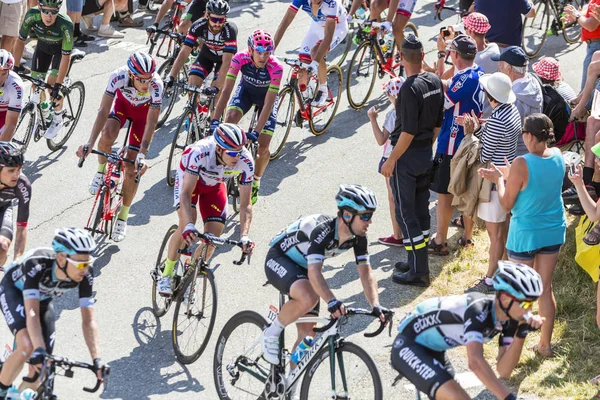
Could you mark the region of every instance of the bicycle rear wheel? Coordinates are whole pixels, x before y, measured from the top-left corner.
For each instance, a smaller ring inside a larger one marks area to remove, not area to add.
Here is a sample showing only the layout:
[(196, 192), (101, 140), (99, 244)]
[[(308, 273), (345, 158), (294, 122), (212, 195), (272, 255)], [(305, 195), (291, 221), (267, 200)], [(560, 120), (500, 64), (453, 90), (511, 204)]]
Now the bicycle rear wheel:
[[(213, 272), (209, 268), (198, 272), (196, 281), (192, 282), (193, 274), (189, 275), (183, 283), (175, 306), (172, 331), (173, 347), (178, 361), (184, 364), (190, 364), (196, 361), (204, 351), (211, 335), (216, 317), (217, 307), (217, 290)], [(186, 292), (191, 284), (190, 292), (186, 297)]]
[(525, 18), (523, 24), (523, 28), (522, 47), (526, 54), (531, 58), (535, 57), (540, 52), (547, 37), (550, 24), (550, 9), (547, 3), (548, 0), (535, 0), (532, 6), (536, 9), (536, 14), (534, 18)]
[(85, 97), (85, 87), (83, 83), (79, 81), (72, 83), (69, 87), (69, 92), (65, 97), (63, 103), (63, 108), (65, 112), (63, 116), (63, 126), (62, 133), (51, 139), (47, 139), (47, 146), (52, 151), (56, 151), (62, 148), (72, 134), (79, 120), (84, 105)]
[(186, 109), (181, 117), (176, 131), (171, 144), (167, 167), (167, 184), (170, 186), (174, 186), (178, 162), (179, 161), (180, 155), (188, 144), (190, 144), (190, 137), (192, 137), (191, 132), (195, 125), (194, 110)]
[[(562, 28), (562, 33), (564, 38), (567, 43), (572, 44), (577, 43), (581, 37), (582, 29), (581, 25), (576, 21), (569, 24), (565, 24)], [(583, 4), (583, 0), (566, 0), (560, 3), (565, 5), (570, 4), (578, 10), (582, 8)]]
[(256, 399), (263, 394), (266, 380), (270, 372), (270, 364), (261, 357), (262, 353), (260, 338), (262, 331), (267, 327), (267, 322), (263, 316), (253, 311), (242, 311), (233, 316), (226, 324), (218, 337), (213, 362), (214, 381), (219, 399), (228, 400), (234, 400)]
[(153, 273), (152, 296), (152, 301), (153, 311), (156, 317), (159, 318), (166, 314), (172, 302), (171, 297), (164, 297), (159, 294), (157, 284), (164, 269), (164, 266), (167, 258), (168, 244), (172, 236), (178, 227), (177, 224), (173, 224), (168, 230), (163, 240), (158, 254), (157, 259)]
[(270, 160), (276, 159), (280, 154), (286, 142), (292, 127), (292, 121), (294, 116), (295, 102), (294, 89), (290, 86), (286, 86), (279, 94), (278, 98), (277, 113), (277, 119), (273, 135), (269, 144), (270, 156)]
[[(179, 98), (179, 87), (174, 86), (167, 90), (165, 87), (163, 98), (161, 105), (161, 109), (157, 123), (156, 128), (157, 129), (161, 128), (167, 120), (175, 104)], [(169, 73), (173, 65), (173, 59), (168, 59), (158, 68), (158, 74), (164, 82), (169, 75)]]
[(343, 88), (342, 72), (340, 67), (336, 65), (332, 65), (327, 70), (327, 81), (328, 95), (326, 104), (321, 107), (315, 107), (311, 106), (311, 117), (309, 121), (309, 124), (311, 131), (314, 135), (319, 135), (325, 132), (325, 131), (333, 121), (341, 100), (341, 95)]
[[(381, 379), (374, 361), (366, 351), (354, 343), (342, 341), (335, 351), (336, 356), (335, 389), (337, 399), (354, 399), (358, 398), (366, 400), (383, 400), (383, 392)], [(302, 382), (300, 398), (305, 399), (312, 399), (317, 398), (324, 393), (332, 393), (332, 383), (329, 347), (324, 347), (311, 361), (307, 367)], [(342, 384), (344, 378), (348, 386), (346, 393)]]
[(32, 137), (36, 121), (34, 104), (30, 103), (26, 106), (25, 106), (19, 118), (12, 141), (14, 143), (18, 145), (25, 151), (27, 148)]
[(364, 41), (356, 50), (351, 60), (348, 70), (346, 86), (347, 90), (347, 95), (350, 106), (355, 109), (360, 109), (366, 104), (373, 89), (377, 74), (378, 62), (375, 50), (370, 41)]

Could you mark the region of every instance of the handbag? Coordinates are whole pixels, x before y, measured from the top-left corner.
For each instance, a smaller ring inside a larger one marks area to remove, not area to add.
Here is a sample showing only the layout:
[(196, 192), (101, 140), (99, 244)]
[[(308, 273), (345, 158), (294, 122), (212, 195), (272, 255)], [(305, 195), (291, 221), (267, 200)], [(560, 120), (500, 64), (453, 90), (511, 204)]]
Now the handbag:
[(580, 218), (579, 223), (575, 230), (576, 242), (576, 251), (575, 260), (583, 270), (585, 270), (590, 276), (594, 282), (598, 281), (600, 270), (600, 245), (595, 245), (591, 246), (586, 244), (583, 239), (593, 228), (596, 222), (590, 221), (586, 214)]

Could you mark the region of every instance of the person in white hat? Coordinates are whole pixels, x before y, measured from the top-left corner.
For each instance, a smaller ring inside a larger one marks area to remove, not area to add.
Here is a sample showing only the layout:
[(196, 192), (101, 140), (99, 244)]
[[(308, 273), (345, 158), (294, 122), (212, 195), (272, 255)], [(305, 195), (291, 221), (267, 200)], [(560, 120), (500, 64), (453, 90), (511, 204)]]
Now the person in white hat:
[[(505, 166), (508, 159), (509, 164), (516, 158), (517, 141), (522, 132), (521, 118), (518, 109), (514, 104), (516, 96), (512, 89), (512, 83), (509, 77), (502, 73), (498, 72), (493, 74), (487, 74), (481, 77), (479, 81), (484, 90), (493, 111), (486, 123), (482, 126), (477, 116), (466, 114), (458, 119), (458, 123), (464, 126), (464, 135), (475, 134), (481, 141), (481, 162), (492, 162), (497, 166)], [(494, 292), (492, 284), (492, 277), (496, 271), (498, 263), (502, 258), (504, 252), (506, 232), (505, 223), (507, 214), (500, 204), (497, 188), (493, 185), (489, 203), (478, 203), (477, 216), (485, 222), (490, 242), (487, 274), (478, 282), (464, 292), (480, 292), (490, 294)], [(467, 218), (466, 214), (463, 218)]]

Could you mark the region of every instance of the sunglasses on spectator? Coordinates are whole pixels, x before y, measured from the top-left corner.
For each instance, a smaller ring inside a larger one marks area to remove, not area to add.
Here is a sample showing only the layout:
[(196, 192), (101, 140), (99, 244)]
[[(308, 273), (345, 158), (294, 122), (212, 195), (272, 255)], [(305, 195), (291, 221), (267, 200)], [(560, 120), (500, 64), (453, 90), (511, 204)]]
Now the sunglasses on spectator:
[(360, 213), (356, 214), (360, 219), (361, 220), (366, 222), (371, 220), (372, 216), (373, 216), (373, 212), (369, 212), (365, 213)]
[(43, 14), (48, 15), (55, 16), (59, 13), (59, 9), (49, 9), (41, 7), (39, 7), (40, 12)]
[(66, 257), (67, 261), (74, 265), (76, 269), (84, 269), (90, 266), (95, 262), (96, 258), (92, 257), (89, 260), (83, 261), (74, 260), (68, 257)]
[(270, 45), (272, 46), (256, 46), (255, 45), (254, 50), (260, 53), (269, 53), (273, 52), (274, 48), (274, 46)]
[(225, 23), (226, 19), (226, 17), (217, 17), (211, 16), (210, 19), (210, 21), (214, 23), (221, 24)]

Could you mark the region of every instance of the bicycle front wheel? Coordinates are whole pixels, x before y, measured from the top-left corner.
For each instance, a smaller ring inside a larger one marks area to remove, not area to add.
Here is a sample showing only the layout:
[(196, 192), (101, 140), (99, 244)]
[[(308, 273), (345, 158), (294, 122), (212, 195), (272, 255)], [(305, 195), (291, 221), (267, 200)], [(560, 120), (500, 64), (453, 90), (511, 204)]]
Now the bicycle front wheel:
[(85, 87), (83, 83), (79, 81), (72, 83), (69, 88), (69, 92), (65, 97), (63, 103), (63, 108), (65, 112), (63, 115), (63, 128), (57, 136), (51, 139), (47, 139), (47, 146), (52, 151), (60, 150), (68, 140), (72, 134), (78, 122), (84, 105), (85, 97)]
[(375, 83), (378, 64), (377, 58), (375, 50), (370, 41), (364, 41), (356, 50), (351, 60), (348, 70), (346, 86), (348, 100), (351, 107), (355, 109), (360, 109), (366, 104), (373, 89)]
[[(156, 130), (163, 126), (166, 122), (175, 104), (179, 98), (179, 87), (175, 86), (169, 89), (165, 89), (161, 105), (161, 109), (157, 123)], [(170, 72), (173, 65), (173, 59), (168, 59), (158, 68), (158, 73), (163, 81), (168, 77)]]
[(550, 10), (546, 0), (535, 0), (533, 6), (536, 11), (535, 17), (531, 18), (525, 18), (523, 24), (523, 30), (522, 47), (526, 54), (531, 58), (535, 57), (540, 52), (547, 37), (550, 24)]
[(152, 301), (153, 311), (156, 317), (159, 318), (166, 314), (172, 302), (171, 297), (164, 297), (159, 294), (157, 284), (163, 272), (168, 253), (168, 244), (173, 234), (177, 230), (178, 226), (175, 224), (170, 227), (165, 235), (158, 254), (154, 270), (152, 275), (153, 279), (152, 290)]
[(226, 324), (218, 337), (214, 357), (213, 365), (214, 381), (219, 399), (226, 400), (255, 400), (263, 394), (266, 380), (270, 372), (270, 364), (262, 358), (262, 350), (260, 342), (260, 336), (268, 324), (263, 316), (253, 311), (242, 311), (233, 316)]
[[(576, 21), (575, 22), (568, 24), (563, 25), (562, 29), (562, 33), (564, 38), (567, 43), (572, 44), (579, 42), (580, 36), (581, 38), (582, 29), (581, 25)], [(563, 4), (565, 5), (570, 4), (576, 9), (579, 10), (583, 7), (583, 0), (566, 0)]]
[(36, 119), (35, 113), (35, 109), (32, 103), (31, 103), (24, 108), (19, 118), (12, 141), (14, 143), (20, 146), (24, 152), (26, 150), (32, 137), (35, 125)]
[(328, 89), (327, 100), (324, 106), (320, 107), (311, 107), (311, 117), (309, 121), (309, 124), (311, 131), (314, 135), (319, 135), (325, 132), (325, 131), (333, 121), (341, 100), (341, 93), (343, 89), (343, 85), (342, 72), (340, 67), (336, 65), (332, 65), (327, 70), (327, 87)]
[(180, 155), (188, 144), (190, 136), (190, 132), (193, 128), (194, 120), (194, 112), (190, 109), (185, 110), (180, 119), (177, 129), (173, 138), (169, 154), (167, 169), (167, 182), (169, 186), (174, 186), (178, 162), (179, 161)]
[(211, 335), (216, 317), (217, 307), (217, 290), (213, 272), (209, 268), (198, 272), (196, 281), (192, 282), (193, 277), (191, 273), (182, 286), (181, 293), (178, 297), (174, 312), (172, 332), (173, 346), (178, 361), (184, 364), (190, 364), (196, 361), (204, 351)]
[(287, 86), (279, 93), (277, 109), (277, 119), (273, 135), (269, 144), (270, 156), (270, 160), (276, 159), (280, 154), (286, 142), (292, 127), (292, 121), (294, 116), (295, 104), (295, 98), (293, 89), (289, 86)]
[(100, 190), (100, 194), (97, 198), (96, 203), (96, 211), (94, 215), (94, 210), (92, 210), (93, 220), (92, 226), (88, 228), (90, 231), (93, 238), (96, 234), (105, 233), (101, 228), (104, 224), (102, 223), (103, 219), (104, 211), (104, 200), (107, 195), (107, 187), (104, 185), (102, 185), (99, 190)]
[[(381, 379), (374, 361), (367, 352), (357, 345), (343, 340), (335, 351), (335, 377), (331, 377), (331, 362), (329, 348), (325, 347), (314, 357), (306, 368), (306, 372), (302, 382), (300, 398), (304, 400), (318, 398), (324, 393), (335, 393), (335, 399), (346, 399), (383, 400), (383, 392)], [(345, 389), (343, 381), (348, 385)], [(332, 386), (335, 382), (335, 390)]]

